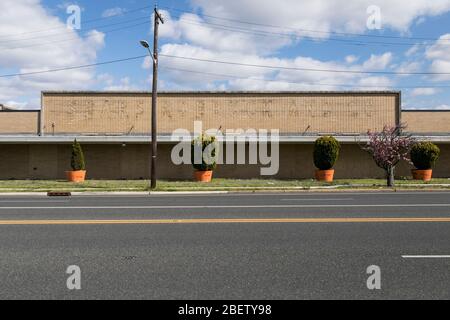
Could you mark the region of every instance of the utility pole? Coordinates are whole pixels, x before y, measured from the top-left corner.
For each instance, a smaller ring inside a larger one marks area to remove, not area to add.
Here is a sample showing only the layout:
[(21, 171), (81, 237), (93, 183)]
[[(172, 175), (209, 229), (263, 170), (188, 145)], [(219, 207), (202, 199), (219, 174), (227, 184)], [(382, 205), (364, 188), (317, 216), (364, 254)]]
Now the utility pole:
[(158, 11), (158, 10), (155, 6), (154, 13), (154, 39), (153, 62), (153, 84), (152, 93), (152, 121), (151, 125), (152, 147), (151, 175), (151, 189), (155, 189), (157, 184), (156, 174), (157, 156), (157, 109), (158, 71), (158, 37), (159, 25), (160, 23), (164, 24), (164, 20)]
[(159, 13), (155, 5), (154, 14), (154, 50), (152, 54), (149, 43), (147, 41), (143, 40), (140, 41), (141, 45), (148, 50), (149, 54), (153, 61), (153, 86), (152, 91), (151, 132), (152, 145), (151, 176), (151, 189), (155, 189), (157, 184), (156, 173), (157, 151), (157, 96), (158, 64), (158, 37), (159, 25), (160, 23), (164, 24), (164, 21), (162, 17)]

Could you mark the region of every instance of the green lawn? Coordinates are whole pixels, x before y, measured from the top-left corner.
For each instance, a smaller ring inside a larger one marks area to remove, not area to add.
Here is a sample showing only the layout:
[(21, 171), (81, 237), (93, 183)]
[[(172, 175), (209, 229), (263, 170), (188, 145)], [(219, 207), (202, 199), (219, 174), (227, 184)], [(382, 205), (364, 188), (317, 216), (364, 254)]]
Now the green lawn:
[[(316, 187), (331, 187), (335, 186), (338, 189), (376, 189), (385, 187), (385, 180), (369, 179), (361, 179), (337, 180), (331, 184), (317, 182), (313, 180), (262, 180), (258, 179), (250, 180), (224, 179), (214, 179), (212, 183), (204, 184), (191, 181), (159, 181), (157, 191), (202, 191), (216, 190), (239, 191), (276, 190), (299, 190), (303, 189), (307, 190)], [(2, 180), (0, 183), (0, 192), (37, 192), (62, 191), (148, 191), (148, 181), (144, 180), (89, 180), (83, 183), (72, 183), (65, 181), (23, 180)], [(425, 183), (420, 181), (406, 180), (397, 180), (397, 188), (449, 188), (450, 190), (450, 179), (435, 179), (430, 183)], [(445, 184), (449, 186), (440, 187), (432, 186), (436, 184)]]

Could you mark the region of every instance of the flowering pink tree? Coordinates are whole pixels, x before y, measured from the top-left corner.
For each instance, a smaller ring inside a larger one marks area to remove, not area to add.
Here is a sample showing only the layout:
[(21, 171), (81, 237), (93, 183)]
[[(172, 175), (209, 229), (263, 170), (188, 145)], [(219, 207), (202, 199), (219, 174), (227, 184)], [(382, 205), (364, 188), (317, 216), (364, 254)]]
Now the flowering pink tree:
[(411, 136), (400, 135), (405, 126), (400, 125), (395, 127), (385, 126), (381, 132), (368, 132), (369, 141), (363, 149), (371, 154), (377, 166), (385, 170), (387, 178), (387, 187), (395, 187), (395, 168), (398, 163), (403, 160), (410, 162), (409, 155), (411, 149), (415, 141)]

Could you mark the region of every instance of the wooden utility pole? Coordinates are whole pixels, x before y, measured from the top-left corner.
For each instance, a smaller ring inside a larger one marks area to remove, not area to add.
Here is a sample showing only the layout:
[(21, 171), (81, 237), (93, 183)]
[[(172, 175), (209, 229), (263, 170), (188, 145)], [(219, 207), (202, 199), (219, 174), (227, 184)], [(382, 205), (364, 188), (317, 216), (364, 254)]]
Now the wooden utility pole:
[(164, 24), (164, 20), (155, 6), (154, 13), (154, 39), (153, 62), (153, 77), (152, 100), (152, 122), (151, 127), (152, 135), (152, 150), (151, 173), (151, 189), (155, 189), (157, 184), (156, 172), (157, 154), (157, 109), (158, 71), (158, 37), (159, 25), (160, 23)]

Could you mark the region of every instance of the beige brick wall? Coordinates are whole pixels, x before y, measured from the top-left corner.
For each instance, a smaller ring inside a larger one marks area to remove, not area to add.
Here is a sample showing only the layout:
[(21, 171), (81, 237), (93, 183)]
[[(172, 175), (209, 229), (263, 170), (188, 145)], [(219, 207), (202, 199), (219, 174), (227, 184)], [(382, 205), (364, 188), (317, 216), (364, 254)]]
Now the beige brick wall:
[(402, 122), (408, 125), (406, 131), (416, 133), (450, 133), (450, 111), (402, 111)]
[[(216, 128), (233, 129), (279, 129), (283, 133), (304, 133), (302, 132), (355, 134), (364, 133), (369, 129), (377, 130), (388, 124), (392, 125), (396, 123), (398, 94), (392, 93), (365, 94), (289, 93), (280, 94), (274, 93), (254, 94), (246, 93), (163, 93), (159, 95), (158, 116), (158, 132), (168, 134), (179, 128), (193, 130), (194, 121), (199, 120), (203, 121), (204, 129)], [(44, 115), (44, 130), (46, 134), (58, 133), (93, 134), (145, 134), (150, 132), (150, 115), (151, 95), (143, 93), (118, 94), (114, 93), (45, 93), (43, 97)]]
[(34, 112), (12, 111), (0, 111), (0, 134), (37, 134), (39, 125), (39, 111)]

